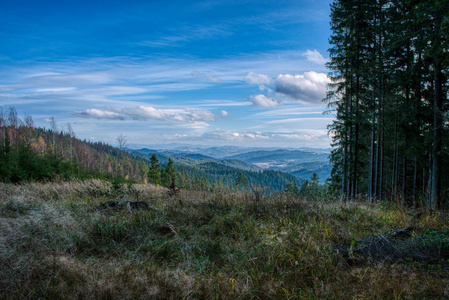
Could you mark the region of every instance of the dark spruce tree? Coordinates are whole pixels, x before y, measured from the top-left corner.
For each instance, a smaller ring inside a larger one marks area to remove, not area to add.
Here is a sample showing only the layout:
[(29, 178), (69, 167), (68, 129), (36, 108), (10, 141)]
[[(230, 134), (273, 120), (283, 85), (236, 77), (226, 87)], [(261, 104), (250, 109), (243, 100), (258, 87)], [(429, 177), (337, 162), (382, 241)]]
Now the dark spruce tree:
[(449, 25), (449, 0), (420, 1), (410, 0), (370, 0), (366, 1), (340, 0), (331, 4), (331, 26), (332, 30), (329, 67), (332, 80), (326, 100), (331, 110), (335, 111), (337, 118), (328, 128), (333, 136), (333, 150), (330, 157), (333, 164), (331, 187), (340, 190), (342, 201), (347, 201), (359, 196), (366, 196), (372, 201), (387, 199), (411, 206), (424, 206), (431, 209), (446, 206), (449, 183), (447, 176), (442, 176), (442, 169), (449, 166), (448, 131)]

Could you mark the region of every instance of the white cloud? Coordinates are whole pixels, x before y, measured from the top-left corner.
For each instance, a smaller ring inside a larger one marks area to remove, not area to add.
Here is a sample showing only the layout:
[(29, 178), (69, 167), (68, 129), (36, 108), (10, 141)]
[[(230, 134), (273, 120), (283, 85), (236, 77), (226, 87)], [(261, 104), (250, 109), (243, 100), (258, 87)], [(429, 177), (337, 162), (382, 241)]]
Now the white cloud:
[(308, 50), (302, 54), (305, 56), (308, 61), (311, 61), (321, 65), (326, 63), (327, 62), (327, 58), (326, 60), (317, 50), (310, 51), (312, 50)]
[(281, 104), (278, 100), (265, 96), (266, 95), (258, 94), (260, 95), (253, 96), (250, 98), (253, 104), (256, 106), (268, 108), (272, 108), (277, 106)]
[(152, 119), (156, 120), (173, 121), (185, 123), (208, 122), (215, 121), (215, 115), (211, 112), (207, 110), (175, 109), (159, 109), (149, 106), (138, 106), (140, 107), (128, 108), (122, 108), (110, 107), (105, 110), (91, 109), (81, 112), (75, 112), (74, 114), (82, 117), (93, 118), (117, 120), (131, 119), (140, 120), (148, 120)]
[(288, 75), (290, 74), (283, 75), (279, 75), (276, 79), (276, 92), (284, 95), (294, 100), (309, 103), (316, 103), (320, 101), (325, 98), (327, 85), (330, 81), (327, 75), (323, 73), (319, 73), (313, 71), (309, 72), (305, 72), (303, 75)]
[(215, 121), (215, 115), (211, 112), (207, 110), (195, 110), (187, 109), (186, 112), (185, 117), (185, 121), (189, 122), (198, 121), (210, 122)]
[(118, 120), (125, 119), (119, 114), (114, 112), (102, 110), (94, 109), (89, 109), (83, 112), (79, 112), (75, 113), (76, 115), (88, 118), (103, 119)]
[(223, 111), (220, 112), (221, 116), (221, 117), (225, 118), (229, 117), (229, 113), (228, 112), (223, 110)]
[(266, 86), (272, 85), (271, 84), (273, 83), (273, 79), (266, 75), (262, 74), (255, 73), (253, 72), (249, 72), (245, 78), (246, 83), (247, 83), (251, 85), (258, 85), (260, 90), (264, 90), (268, 88)]

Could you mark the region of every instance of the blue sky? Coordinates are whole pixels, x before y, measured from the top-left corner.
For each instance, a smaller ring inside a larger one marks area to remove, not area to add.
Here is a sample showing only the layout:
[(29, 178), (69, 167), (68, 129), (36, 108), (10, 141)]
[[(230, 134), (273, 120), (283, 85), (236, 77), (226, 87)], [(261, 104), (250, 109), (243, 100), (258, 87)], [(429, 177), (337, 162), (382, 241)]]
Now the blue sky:
[(175, 143), (205, 145), (232, 145), (258, 147), (329, 147), (330, 141), (326, 128), (334, 116), (321, 114), (327, 107), (321, 101), (324, 97), (328, 80), (326, 66), (329, 33), (329, 0), (265, 1), (60, 1), (40, 1), (0, 0), (0, 107), (14, 106), (20, 115), (30, 114), (38, 126), (49, 127), (48, 119), (54, 116), (61, 131), (70, 123), (78, 138), (116, 144), (116, 137), (121, 134), (127, 136), (129, 145), (136, 147)]

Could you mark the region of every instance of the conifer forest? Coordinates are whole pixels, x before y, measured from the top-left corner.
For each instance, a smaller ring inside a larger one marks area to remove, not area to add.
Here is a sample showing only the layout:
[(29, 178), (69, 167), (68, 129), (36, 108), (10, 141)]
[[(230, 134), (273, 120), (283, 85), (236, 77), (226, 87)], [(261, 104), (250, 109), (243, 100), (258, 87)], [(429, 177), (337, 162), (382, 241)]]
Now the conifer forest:
[(360, 196), (366, 196), (371, 202), (383, 199), (394, 201), (398, 199), (405, 205), (411, 207), (443, 208), (447, 206), (449, 181), (446, 171), (449, 165), (448, 107), (449, 43), (449, 1), (347, 1), (334, 1), (331, 7), (330, 61), (328, 65), (332, 80), (326, 100), (330, 110), (336, 112), (336, 120), (328, 127), (334, 139), (331, 160), (334, 165), (332, 180), (333, 187), (341, 191), (342, 201), (350, 201)]

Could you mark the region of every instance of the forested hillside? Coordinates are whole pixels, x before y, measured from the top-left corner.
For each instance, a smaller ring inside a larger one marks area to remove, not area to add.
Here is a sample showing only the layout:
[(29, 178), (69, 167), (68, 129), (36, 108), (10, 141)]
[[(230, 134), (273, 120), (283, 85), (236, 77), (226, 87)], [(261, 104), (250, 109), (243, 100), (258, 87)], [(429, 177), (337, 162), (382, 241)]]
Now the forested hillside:
[[(50, 121), (51, 129), (39, 128), (35, 127), (31, 116), (27, 115), (24, 120), (20, 120), (14, 107), (0, 108), (0, 182), (45, 181), (59, 179), (67, 180), (74, 179), (101, 178), (111, 180), (127, 180), (135, 182), (149, 182), (167, 187), (173, 186), (180, 188), (198, 190), (207, 190), (216, 188), (227, 189), (255, 189), (270, 191), (283, 191), (286, 185), (292, 183), (299, 185), (301, 181), (291, 175), (285, 173), (272, 171), (261, 171), (256, 167), (238, 160), (218, 160), (198, 155), (169, 157), (164, 155), (146, 155), (156, 151), (131, 152), (125, 151), (126, 137), (121, 136), (117, 138), (118, 147), (99, 142), (90, 142), (77, 139), (69, 123), (62, 129), (52, 117)], [(240, 182), (236, 181), (240, 177)]]
[[(153, 168), (168, 168), (169, 164), (176, 172), (176, 186), (191, 190), (228, 189), (240, 189), (271, 192), (275, 191), (280, 192), (284, 190), (287, 185), (293, 183), (299, 186), (303, 180), (284, 172), (268, 170), (262, 170), (238, 160), (218, 160), (201, 155), (191, 154), (198, 159), (187, 158), (181, 153), (176, 153), (177, 156), (169, 157), (154, 150), (145, 151), (139, 150), (130, 152), (151, 162), (150, 170), (149, 181), (155, 183), (159, 183), (158, 174), (154, 176), (151, 175)], [(243, 182), (238, 183), (238, 178), (242, 178)], [(153, 153), (151, 156), (143, 153)], [(170, 186), (169, 181), (165, 186)]]
[(5, 182), (37, 181), (58, 179), (87, 178), (97, 177), (104, 178), (120, 177), (140, 182), (144, 180), (148, 167), (144, 160), (134, 158), (131, 154), (110, 145), (99, 142), (93, 143), (77, 139), (70, 125), (66, 124), (63, 128), (59, 126), (54, 118), (50, 118), (50, 129), (40, 128), (35, 127), (31, 116), (26, 115), (24, 121), (20, 119), (14, 107), (4, 108), (0, 107), (0, 180)]
[(400, 0), (388, 1), (373, 1), (339, 0), (331, 5), (331, 27), (332, 31), (329, 68), (333, 79), (327, 99), (330, 110), (336, 113), (337, 118), (329, 128), (333, 138), (334, 149), (331, 156), (333, 166), (332, 185), (341, 192), (343, 201), (348, 201), (365, 194), (372, 202), (378, 199), (398, 200), (409, 206), (424, 206), (433, 209), (447, 206), (449, 177), (441, 175), (449, 168), (448, 86), (449, 70), (449, 0), (417, 1)]
[[(189, 186), (196, 184), (187, 179), (195, 178), (199, 179), (199, 186), (203, 185), (206, 183), (219, 187), (239, 186), (244, 189), (251, 189), (256, 192), (267, 191), (267, 192), (274, 191), (283, 191), (288, 184), (295, 183), (300, 186), (303, 180), (298, 179), (294, 176), (283, 172), (267, 170), (257, 172), (241, 170), (213, 162), (206, 163), (194, 166), (182, 165), (174, 166), (180, 172), (187, 181), (181, 183), (181, 186)], [(239, 178), (241, 178), (242, 182), (238, 182)]]

